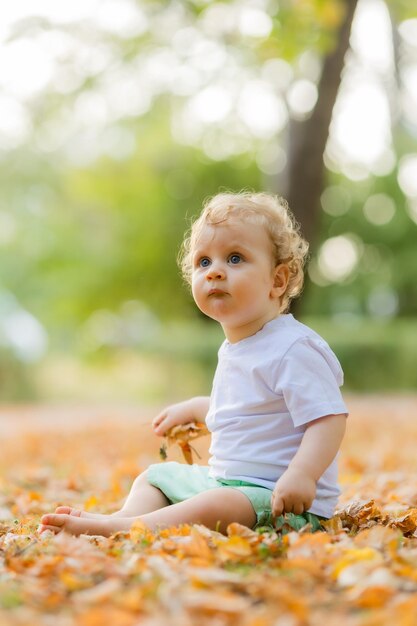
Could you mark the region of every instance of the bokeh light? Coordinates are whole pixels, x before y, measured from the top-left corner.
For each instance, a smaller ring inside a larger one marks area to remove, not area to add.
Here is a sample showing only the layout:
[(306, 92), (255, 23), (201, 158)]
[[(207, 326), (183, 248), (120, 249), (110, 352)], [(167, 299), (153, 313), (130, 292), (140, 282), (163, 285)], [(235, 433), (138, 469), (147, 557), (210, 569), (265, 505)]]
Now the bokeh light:
[(402, 190), (406, 196), (413, 198), (417, 198), (417, 154), (408, 154), (400, 159), (398, 170), (398, 182)]
[(366, 218), (371, 223), (379, 226), (387, 224), (393, 219), (396, 209), (394, 200), (386, 194), (374, 194), (367, 199), (363, 207), (363, 211)]
[(356, 236), (350, 234), (347, 234), (327, 239), (322, 245), (319, 251), (318, 260), (318, 267), (324, 278), (331, 282), (339, 282), (345, 280), (350, 276), (357, 266), (360, 258), (361, 250), (361, 244)]

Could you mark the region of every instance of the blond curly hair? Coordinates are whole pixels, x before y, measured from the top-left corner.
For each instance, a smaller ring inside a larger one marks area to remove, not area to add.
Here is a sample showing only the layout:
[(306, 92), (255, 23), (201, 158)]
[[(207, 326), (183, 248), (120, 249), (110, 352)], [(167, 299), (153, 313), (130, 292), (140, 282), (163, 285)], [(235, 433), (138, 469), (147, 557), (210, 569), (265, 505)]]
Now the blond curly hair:
[(238, 193), (220, 193), (209, 199), (204, 205), (200, 216), (193, 222), (190, 230), (183, 242), (179, 257), (179, 264), (186, 283), (191, 284), (192, 272), (192, 256), (195, 245), (205, 225), (218, 225), (232, 218), (237, 218), (243, 221), (264, 226), (269, 234), (274, 250), (274, 258), (275, 266), (282, 263), (287, 265), (289, 269), (289, 279), (287, 288), (280, 301), (280, 313), (285, 312), (289, 309), (290, 301), (301, 293), (304, 280), (304, 267), (308, 252), (308, 244), (300, 234), (300, 228), (291, 212), (285, 199), (266, 193), (256, 193), (245, 191)]

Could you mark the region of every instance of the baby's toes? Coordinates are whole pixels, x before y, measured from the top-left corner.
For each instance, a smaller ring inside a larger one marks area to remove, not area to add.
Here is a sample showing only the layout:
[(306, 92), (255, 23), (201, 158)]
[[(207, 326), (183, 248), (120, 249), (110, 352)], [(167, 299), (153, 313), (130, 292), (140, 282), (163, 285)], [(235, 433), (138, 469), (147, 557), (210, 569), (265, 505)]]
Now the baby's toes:
[(59, 506), (55, 509), (55, 513), (58, 514), (71, 514), (71, 507), (67, 506)]
[(61, 532), (62, 528), (61, 528), (54, 526), (43, 524), (39, 524), (37, 531), (39, 535), (46, 531), (50, 531), (56, 534), (60, 532)]
[(56, 514), (65, 514), (80, 517), (81, 515), (81, 510), (76, 509), (68, 506), (58, 506), (55, 511)]
[(41, 521), (41, 526), (42, 530), (50, 530), (55, 533), (58, 533), (62, 531), (69, 517), (67, 514), (47, 514), (42, 516)]

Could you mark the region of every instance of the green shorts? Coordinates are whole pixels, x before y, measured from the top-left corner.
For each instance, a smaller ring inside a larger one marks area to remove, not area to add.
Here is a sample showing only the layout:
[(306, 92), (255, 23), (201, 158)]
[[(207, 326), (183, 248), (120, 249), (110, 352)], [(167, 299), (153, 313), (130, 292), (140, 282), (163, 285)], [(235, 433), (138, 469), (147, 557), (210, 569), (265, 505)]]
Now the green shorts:
[(311, 524), (311, 528), (313, 532), (322, 528), (320, 522), (323, 518), (308, 512), (301, 515), (290, 513), (273, 518), (271, 510), (271, 502), (272, 490), (252, 483), (238, 480), (215, 479), (209, 476), (209, 470), (208, 466), (190, 465), (174, 462), (151, 464), (147, 471), (148, 482), (162, 491), (169, 501), (173, 504), (181, 502), (209, 489), (225, 487), (231, 487), (244, 493), (251, 502), (257, 517), (255, 528), (267, 526), (278, 530), (284, 534), (292, 530), (299, 530), (307, 524)]

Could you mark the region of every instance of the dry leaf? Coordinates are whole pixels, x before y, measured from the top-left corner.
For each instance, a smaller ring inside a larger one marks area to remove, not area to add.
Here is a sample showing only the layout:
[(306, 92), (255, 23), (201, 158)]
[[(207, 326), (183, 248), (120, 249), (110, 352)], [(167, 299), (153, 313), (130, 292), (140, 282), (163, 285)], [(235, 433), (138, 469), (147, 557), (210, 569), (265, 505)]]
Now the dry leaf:
[[(42, 432), (18, 431), (19, 419), (9, 422), (17, 434), (3, 445), (0, 457), (0, 625), (100, 626), (111, 623), (120, 626), (262, 626), (276, 625), (377, 626), (383, 624), (414, 626), (417, 609), (417, 458), (413, 451), (417, 435), (417, 420), (410, 419), (417, 411), (417, 403), (411, 404), (406, 416), (395, 418), (395, 447), (387, 433), (393, 426), (391, 413), (384, 418), (375, 410), (376, 395), (361, 418), (349, 418), (348, 436), (340, 457), (343, 481), (339, 512), (324, 524), (325, 532), (292, 532), (284, 538), (276, 531), (254, 531), (237, 523), (229, 524), (226, 536), (197, 524), (166, 528), (151, 532), (140, 524), (110, 537), (78, 537), (35, 533), (41, 512), (53, 511), (58, 504), (83, 505), (103, 513), (115, 511), (125, 497), (138, 467), (147, 465), (155, 443), (152, 432), (147, 440), (142, 427), (129, 420), (93, 427), (83, 425), (75, 437), (66, 437), (52, 428)], [(169, 444), (188, 446), (205, 432), (198, 425), (174, 432)]]
[(176, 425), (166, 432), (164, 436), (166, 443), (160, 449), (160, 456), (163, 461), (167, 458), (167, 448), (175, 444), (179, 445), (185, 460), (189, 464), (193, 464), (193, 452), (198, 456), (199, 456), (195, 449), (188, 443), (200, 437), (208, 435), (209, 431), (204, 423), (196, 422), (191, 422), (183, 425)]

